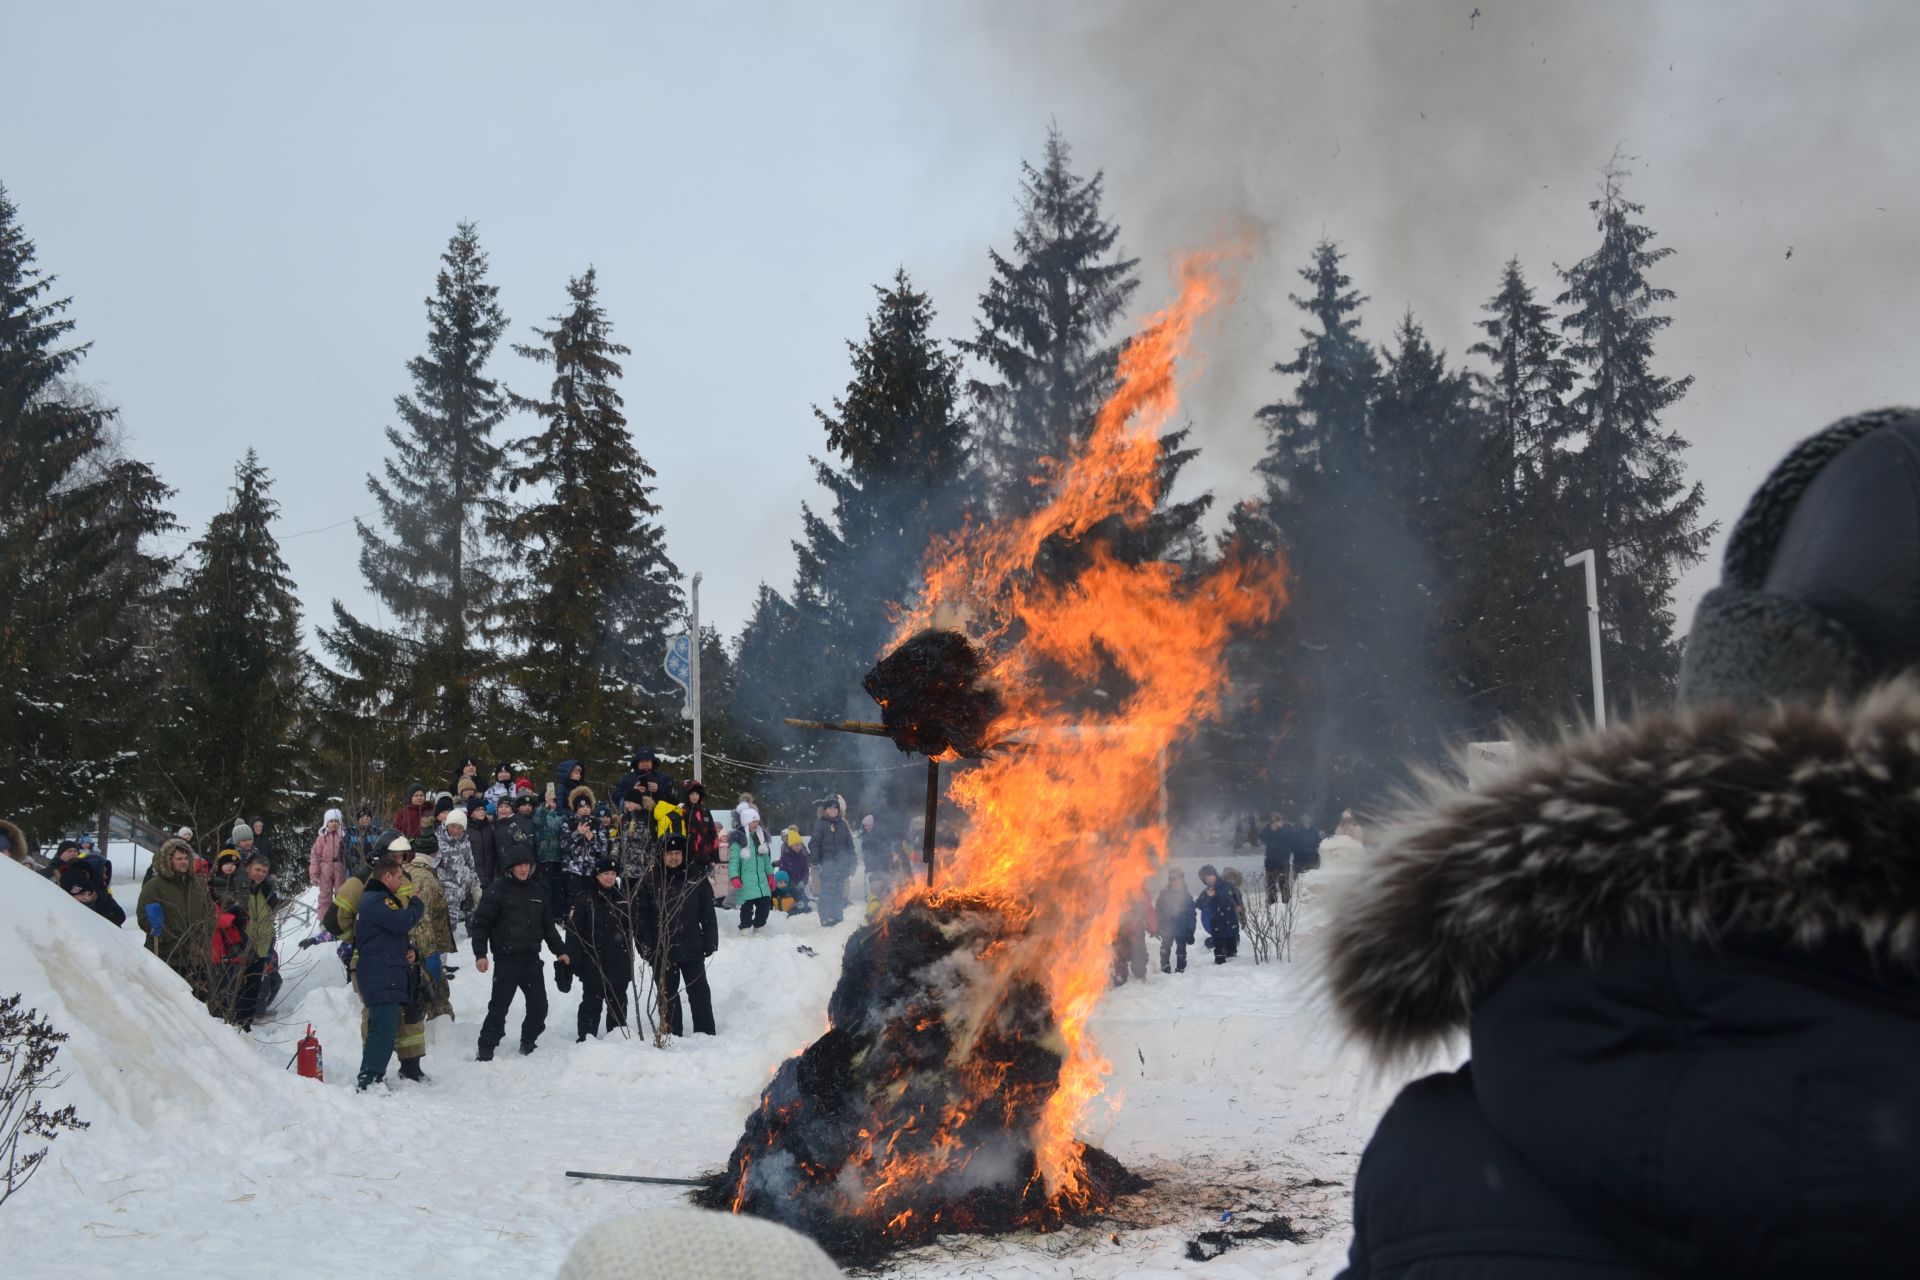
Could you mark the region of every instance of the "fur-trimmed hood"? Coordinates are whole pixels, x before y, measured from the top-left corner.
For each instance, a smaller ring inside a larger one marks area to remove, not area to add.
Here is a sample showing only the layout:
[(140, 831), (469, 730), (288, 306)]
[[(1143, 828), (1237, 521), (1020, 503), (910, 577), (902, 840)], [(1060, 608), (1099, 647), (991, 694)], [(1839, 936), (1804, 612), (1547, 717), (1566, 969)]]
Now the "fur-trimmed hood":
[(1663, 938), (1709, 944), (1745, 937), (1808, 952), (1838, 944), (1856, 946), (1880, 966), (1911, 976), (1920, 966), (1920, 684), (1901, 679), (1847, 706), (1798, 704), (1758, 711), (1721, 707), (1649, 716), (1623, 728), (1521, 753), (1514, 765), (1472, 778), (1470, 787), (1433, 783), (1424, 815), (1387, 833), (1360, 881), (1337, 900), (1325, 974), (1332, 999), (1346, 1025), (1381, 1058), (1423, 1052), (1467, 1026), (1474, 1004), (1510, 973), (1535, 961), (1582, 950), (1591, 954), (1610, 937)]
[(0, 832), (6, 835), (11, 845), (12, 852), (6, 856), (12, 860), (24, 863), (28, 862), (34, 852), (28, 845), (24, 832), (18, 825), (9, 820), (0, 819)]

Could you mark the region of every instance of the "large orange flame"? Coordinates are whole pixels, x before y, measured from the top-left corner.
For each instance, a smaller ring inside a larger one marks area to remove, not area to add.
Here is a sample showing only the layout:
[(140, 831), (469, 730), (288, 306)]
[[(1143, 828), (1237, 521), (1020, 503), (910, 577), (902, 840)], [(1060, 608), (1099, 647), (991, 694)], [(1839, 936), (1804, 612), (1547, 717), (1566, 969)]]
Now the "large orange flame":
[[(1283, 571), (1274, 563), (1229, 562), (1196, 582), (1170, 563), (1124, 564), (1102, 544), (1095, 526), (1138, 525), (1150, 516), (1160, 495), (1161, 434), (1177, 407), (1176, 365), (1189, 350), (1197, 323), (1229, 295), (1221, 254), (1202, 254), (1179, 263), (1177, 300), (1148, 319), (1121, 353), (1116, 388), (1085, 441), (1046, 478), (1052, 498), (1031, 517), (970, 527), (931, 555), (923, 597), (900, 624), (899, 637), (956, 616), (986, 652), (1008, 708), (990, 737), (1020, 745), (954, 777), (950, 795), (967, 814), (960, 846), (940, 865), (935, 897), (985, 899), (1019, 911), (1027, 923), (992, 962), (1001, 993), (1014, 981), (1039, 981), (1051, 997), (1065, 1066), (1035, 1139), (1040, 1175), (1057, 1204), (1080, 1205), (1086, 1184), (1076, 1128), (1110, 1070), (1087, 1033), (1088, 1018), (1107, 987), (1116, 932), (1168, 854), (1160, 797), (1168, 756), (1217, 710), (1227, 683), (1225, 648), (1234, 633), (1269, 617), (1284, 603)], [(866, 1183), (871, 1207), (887, 1204), (886, 1188), (927, 1171), (890, 1162), (885, 1148), (874, 1152)], [(1048, 549), (1073, 544), (1091, 531), (1082, 571), (1064, 580), (1045, 566)], [(993, 1103), (998, 1081), (983, 1079), (952, 1107), (957, 1116)], [(1111, 695), (1104, 700), (1088, 693), (1096, 675)], [(935, 1157), (959, 1162), (969, 1154), (956, 1148)]]

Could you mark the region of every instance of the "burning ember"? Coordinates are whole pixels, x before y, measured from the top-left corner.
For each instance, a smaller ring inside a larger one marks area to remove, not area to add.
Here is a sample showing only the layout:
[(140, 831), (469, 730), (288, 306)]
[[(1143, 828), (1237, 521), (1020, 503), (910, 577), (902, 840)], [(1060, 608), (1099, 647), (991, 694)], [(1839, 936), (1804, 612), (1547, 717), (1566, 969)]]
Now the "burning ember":
[[(1118, 387), (1084, 442), (1046, 478), (1054, 499), (1030, 518), (972, 527), (930, 553), (925, 594), (901, 625), (899, 646), (867, 679), (896, 742), (978, 756), (989, 743), (1023, 743), (954, 776), (950, 796), (969, 814), (964, 836), (932, 888), (906, 887), (881, 919), (850, 940), (826, 1035), (780, 1069), (706, 1203), (789, 1222), (847, 1261), (948, 1232), (1051, 1228), (1097, 1215), (1137, 1183), (1111, 1158), (1077, 1139), (1076, 1130), (1111, 1069), (1088, 1037), (1087, 1021), (1108, 983), (1112, 938), (1167, 853), (1157, 800), (1165, 761), (1219, 705), (1230, 636), (1271, 616), (1285, 600), (1280, 567), (1234, 558), (1196, 584), (1169, 563), (1126, 564), (1114, 549), (1155, 510), (1161, 433), (1176, 405), (1174, 370), (1198, 322), (1225, 294), (1215, 261), (1202, 257), (1181, 264), (1179, 299), (1149, 320), (1120, 356)], [(1112, 674), (1121, 695), (1104, 700), (1083, 695)], [(931, 629), (935, 618), (966, 618), (966, 634)]]

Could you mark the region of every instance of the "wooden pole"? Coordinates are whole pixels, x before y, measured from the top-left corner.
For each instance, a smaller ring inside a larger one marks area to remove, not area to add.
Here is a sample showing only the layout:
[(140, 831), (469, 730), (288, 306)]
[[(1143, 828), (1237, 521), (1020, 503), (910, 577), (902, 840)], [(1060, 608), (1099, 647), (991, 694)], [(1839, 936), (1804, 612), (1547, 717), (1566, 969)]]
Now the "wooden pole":
[(891, 733), (883, 723), (851, 721), (843, 722), (831, 722), (813, 719), (786, 717), (783, 722), (789, 725), (806, 729), (843, 732), (872, 736), (891, 737)]
[(926, 865), (927, 885), (932, 889), (934, 880), (939, 780), (939, 762), (930, 756), (927, 761), (927, 789), (925, 809), (925, 827), (923, 835), (923, 859)]

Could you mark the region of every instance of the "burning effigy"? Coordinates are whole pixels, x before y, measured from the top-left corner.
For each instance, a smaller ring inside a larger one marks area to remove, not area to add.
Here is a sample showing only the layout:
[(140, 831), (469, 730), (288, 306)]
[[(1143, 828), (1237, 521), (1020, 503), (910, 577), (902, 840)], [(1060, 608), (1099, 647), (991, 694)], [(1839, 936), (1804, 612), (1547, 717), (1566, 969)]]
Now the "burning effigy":
[[(1160, 436), (1177, 403), (1175, 370), (1197, 323), (1225, 294), (1216, 261), (1197, 257), (1180, 265), (1178, 299), (1147, 322), (1121, 353), (1116, 387), (1085, 440), (1045, 478), (1052, 498), (1030, 517), (970, 526), (929, 553), (925, 589), (867, 683), (901, 749), (980, 763), (953, 776), (949, 797), (968, 817), (959, 844), (928, 885), (903, 888), (878, 919), (849, 939), (825, 1034), (779, 1068), (723, 1171), (697, 1199), (707, 1205), (779, 1220), (808, 1233), (843, 1262), (864, 1262), (944, 1233), (1048, 1230), (1097, 1218), (1141, 1182), (1077, 1134), (1110, 1069), (1088, 1034), (1088, 1019), (1107, 987), (1113, 937), (1168, 851), (1158, 800), (1165, 761), (1220, 705), (1228, 639), (1273, 614), (1285, 600), (1281, 566), (1231, 555), (1197, 582), (1166, 562), (1128, 562), (1105, 533), (1142, 524), (1160, 499)], [(1098, 680), (1125, 692), (1107, 700), (1080, 696)], [(1079, 548), (1064, 573), (1060, 547)]]

